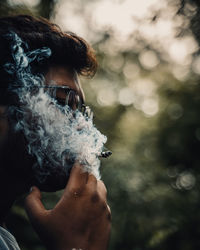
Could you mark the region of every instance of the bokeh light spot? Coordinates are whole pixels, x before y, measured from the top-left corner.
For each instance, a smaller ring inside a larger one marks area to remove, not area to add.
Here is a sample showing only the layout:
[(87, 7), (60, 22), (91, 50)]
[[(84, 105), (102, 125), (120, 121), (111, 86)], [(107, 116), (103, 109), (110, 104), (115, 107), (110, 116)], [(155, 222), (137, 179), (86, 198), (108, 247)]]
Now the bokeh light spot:
[(150, 98), (146, 98), (143, 102), (141, 108), (144, 113), (149, 116), (153, 116), (154, 115), (158, 112), (159, 108), (158, 101), (156, 99)]
[(200, 56), (197, 56), (193, 61), (192, 65), (192, 69), (194, 73), (199, 74), (200, 74)]
[(131, 105), (133, 103), (134, 99), (134, 97), (131, 91), (133, 91), (130, 88), (126, 87), (124, 88), (123, 88), (120, 90), (118, 100), (119, 98), (119, 103), (123, 105)]
[(159, 61), (159, 60), (155, 52), (150, 50), (145, 50), (141, 52), (139, 56), (139, 60), (142, 65), (145, 69), (152, 69), (156, 67), (158, 65)]
[(177, 103), (172, 103), (174, 104), (170, 104), (167, 111), (168, 111), (168, 113), (171, 119), (174, 120), (179, 119), (183, 114), (183, 109), (181, 105)]
[(156, 86), (155, 84), (152, 80), (148, 79), (138, 79), (135, 83), (134, 81), (133, 89), (135, 94), (141, 96), (150, 96), (154, 95), (155, 89), (156, 91)]
[(11, 5), (22, 5), (22, 4), (27, 6), (30, 7), (34, 7), (40, 3), (40, 0), (33, 0), (35, 1), (31, 0), (8, 0), (8, 3)]
[(124, 65), (123, 72), (124, 74), (127, 79), (132, 79), (138, 76), (140, 71), (140, 69), (137, 64), (129, 62), (126, 62), (125, 67)]
[(176, 184), (179, 188), (183, 188), (189, 190), (193, 188), (195, 184), (196, 180), (195, 176), (189, 172), (185, 172), (181, 173), (177, 179)]
[(169, 54), (174, 62), (175, 62), (181, 65), (187, 65), (191, 64), (192, 60), (191, 54), (197, 51), (198, 50), (198, 46), (196, 42), (193, 37), (188, 36), (181, 39), (177, 39), (172, 42), (169, 49)]
[(183, 81), (187, 80), (188, 76), (189, 76), (190, 70), (188, 66), (173, 65), (172, 68), (172, 72), (175, 78), (179, 80), (179, 81)]
[(109, 106), (113, 105), (116, 101), (116, 95), (114, 91), (114, 89), (113, 91), (110, 87), (109, 89), (101, 89), (98, 94), (97, 99), (98, 104), (102, 106)]

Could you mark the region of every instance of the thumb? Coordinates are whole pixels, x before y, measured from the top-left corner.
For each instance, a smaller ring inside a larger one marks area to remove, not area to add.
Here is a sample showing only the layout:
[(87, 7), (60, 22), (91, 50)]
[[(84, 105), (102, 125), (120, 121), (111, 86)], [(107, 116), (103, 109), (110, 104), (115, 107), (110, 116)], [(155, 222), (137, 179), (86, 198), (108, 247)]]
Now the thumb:
[(45, 223), (44, 219), (48, 216), (46, 216), (48, 212), (44, 207), (41, 201), (42, 196), (40, 191), (37, 187), (33, 187), (32, 186), (31, 191), (25, 200), (25, 208), (28, 216), (34, 227), (41, 226)]

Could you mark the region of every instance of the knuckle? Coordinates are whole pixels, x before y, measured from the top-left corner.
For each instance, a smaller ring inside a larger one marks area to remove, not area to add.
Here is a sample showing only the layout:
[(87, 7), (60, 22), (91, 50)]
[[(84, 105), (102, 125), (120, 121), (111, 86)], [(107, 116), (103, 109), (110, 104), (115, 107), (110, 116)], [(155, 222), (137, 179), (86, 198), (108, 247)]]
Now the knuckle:
[(97, 180), (98, 181), (96, 177), (91, 173), (89, 173), (89, 176), (90, 180), (91, 180), (95, 183), (97, 184)]
[(107, 210), (107, 205), (105, 201), (104, 203), (102, 200), (102, 206), (101, 206), (103, 211), (104, 211), (105, 214)]
[(103, 181), (102, 180), (98, 180), (98, 182), (101, 186), (105, 188), (105, 185)]
[(91, 195), (90, 199), (92, 203), (96, 203), (100, 201), (100, 197), (97, 191), (94, 191)]
[(111, 214), (111, 210), (108, 204), (107, 207), (107, 217), (108, 221), (111, 221), (112, 215)]
[(101, 206), (100, 210), (102, 210), (100, 212), (101, 214), (106, 220), (111, 221), (111, 212), (110, 208), (106, 202), (104, 201)]
[(103, 181), (99, 180), (98, 182), (99, 190), (100, 190), (106, 194), (107, 194), (107, 190), (105, 185)]
[(86, 185), (85, 188), (85, 194), (89, 196), (89, 197), (92, 196), (96, 195), (97, 191), (96, 187), (92, 185), (93, 186)]
[(108, 212), (107, 215), (107, 219), (110, 223), (112, 219), (112, 217), (111, 212)]
[(107, 190), (105, 186), (104, 191), (104, 192), (107, 197)]

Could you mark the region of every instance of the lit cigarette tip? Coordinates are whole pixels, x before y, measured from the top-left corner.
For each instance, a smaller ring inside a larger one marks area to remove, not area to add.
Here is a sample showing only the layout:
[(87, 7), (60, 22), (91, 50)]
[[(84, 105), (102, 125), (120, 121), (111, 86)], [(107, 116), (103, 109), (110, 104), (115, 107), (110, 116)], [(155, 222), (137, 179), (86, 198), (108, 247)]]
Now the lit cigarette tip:
[(112, 155), (112, 152), (110, 151), (103, 151), (100, 156), (100, 157), (107, 158)]

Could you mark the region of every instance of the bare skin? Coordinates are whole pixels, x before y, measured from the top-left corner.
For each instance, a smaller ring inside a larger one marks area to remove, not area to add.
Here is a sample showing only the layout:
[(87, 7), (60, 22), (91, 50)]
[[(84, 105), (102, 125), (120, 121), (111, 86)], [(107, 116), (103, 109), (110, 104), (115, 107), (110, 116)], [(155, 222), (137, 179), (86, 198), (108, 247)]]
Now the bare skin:
[[(107, 204), (106, 195), (106, 189), (104, 183), (98, 180), (92, 175), (87, 173), (83, 173), (81, 165), (77, 162), (72, 169), (68, 183), (65, 188), (63, 195), (52, 210), (46, 210), (41, 201), (41, 197), (40, 186), (31, 188), (32, 190), (25, 200), (25, 206), (27, 213), (34, 228), (43, 242), (46, 246), (48, 250), (69, 250), (73, 249), (92, 250), (103, 250), (107, 249), (111, 224), (110, 217), (111, 219), (110, 210)], [(0, 207), (0, 225), (4, 225), (4, 221), (9, 210), (18, 195), (27, 192), (34, 183), (31, 181), (32, 173), (32, 159), (24, 153), (25, 143), (21, 135), (16, 136), (10, 129), (6, 114), (6, 107), (0, 106), (0, 162), (3, 163), (0, 168), (0, 196), (3, 197)], [(81, 87), (76, 73), (72, 72), (61, 66), (50, 68), (50, 70), (46, 76), (46, 84), (53, 84), (67, 86), (77, 91), (82, 99), (84, 99), (84, 94)], [(62, 95), (58, 98), (63, 98)]]
[(46, 210), (41, 201), (41, 194), (38, 188), (34, 187), (31, 193), (26, 197), (26, 209), (33, 226), (38, 234), (49, 250), (70, 250), (74, 248), (85, 250), (100, 250), (107, 249), (107, 247), (110, 231), (110, 210), (106, 202), (106, 189), (102, 181), (97, 181), (95, 177), (87, 173), (83, 173), (80, 164), (76, 163), (74, 166), (71, 173), (69, 181), (60, 200), (52, 210)]

